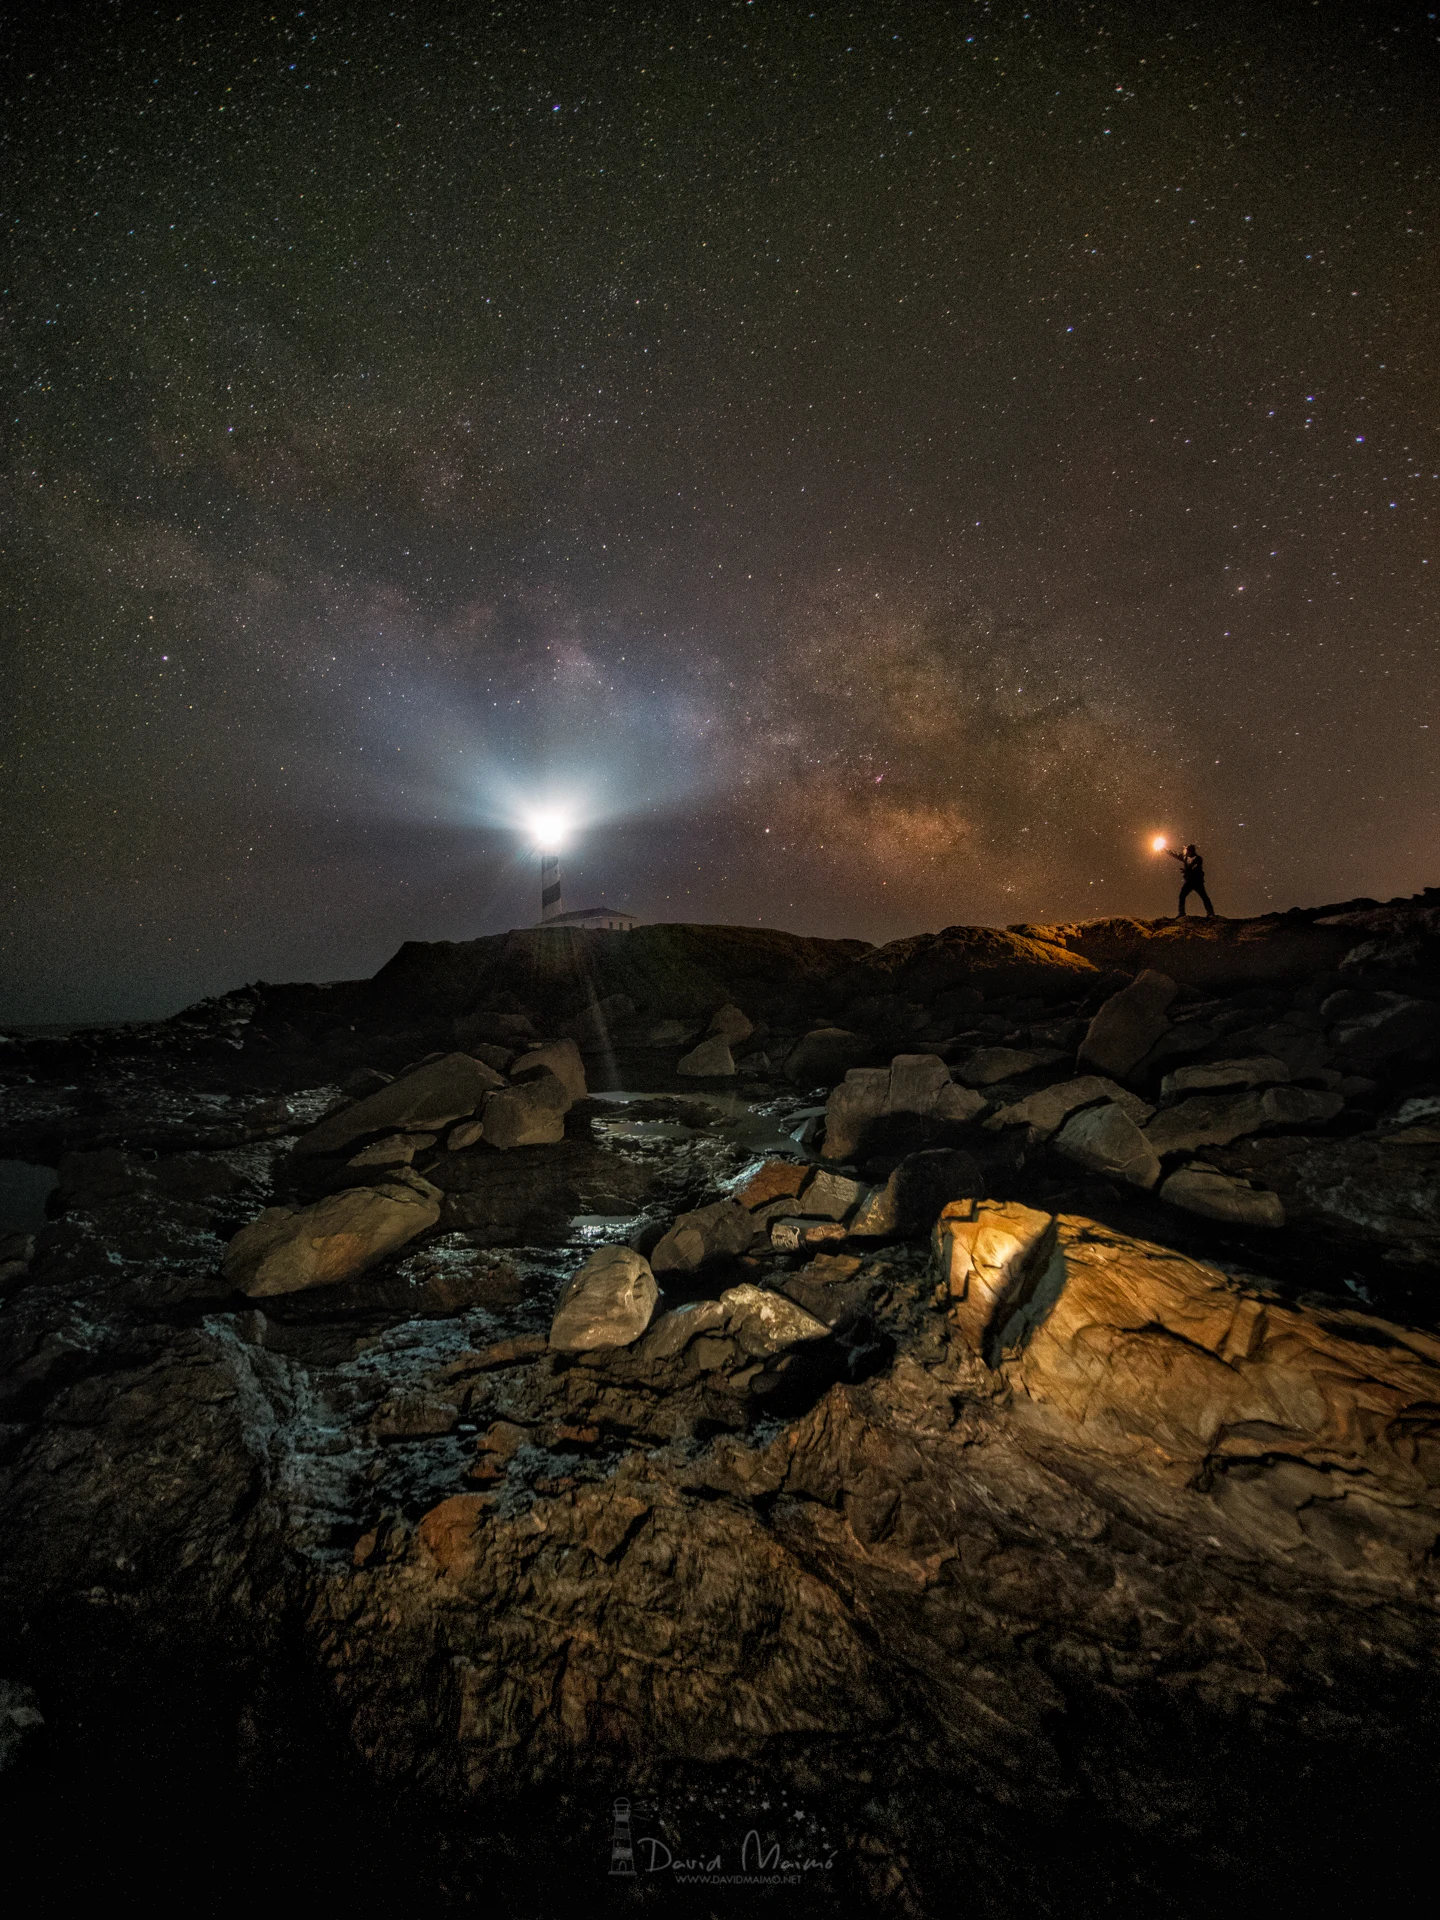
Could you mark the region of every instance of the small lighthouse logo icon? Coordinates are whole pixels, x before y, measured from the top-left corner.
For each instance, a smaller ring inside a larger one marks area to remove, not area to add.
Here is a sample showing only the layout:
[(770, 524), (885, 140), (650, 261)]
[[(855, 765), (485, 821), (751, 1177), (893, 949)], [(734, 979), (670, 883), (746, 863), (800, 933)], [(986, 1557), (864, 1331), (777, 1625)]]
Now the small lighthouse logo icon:
[(631, 1804), (628, 1798), (619, 1798), (614, 1802), (611, 1853), (610, 1875), (634, 1876), (636, 1872), (631, 1827)]

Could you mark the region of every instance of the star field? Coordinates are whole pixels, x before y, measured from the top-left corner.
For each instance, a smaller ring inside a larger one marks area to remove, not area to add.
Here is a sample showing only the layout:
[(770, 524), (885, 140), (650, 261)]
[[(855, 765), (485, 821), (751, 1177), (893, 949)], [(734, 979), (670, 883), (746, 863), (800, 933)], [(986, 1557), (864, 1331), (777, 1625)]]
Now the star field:
[(535, 918), (536, 875), (516, 823), (526, 802), (565, 800), (585, 823), (565, 859), (567, 903), (884, 939), (929, 926), (1173, 911), (1174, 866), (1147, 850), (1154, 831), (1200, 842), (1221, 913), (1411, 891), (1434, 881), (1437, 829), (1437, 86), (1440, 24), (1422, 5), (804, 7), (759, 1), (685, 8), (309, 6), (291, 10), (94, 7), (18, 27), (3, 71), (7, 332), (0, 1020), (157, 1013), (246, 979), (367, 974), (405, 938), (468, 938)]

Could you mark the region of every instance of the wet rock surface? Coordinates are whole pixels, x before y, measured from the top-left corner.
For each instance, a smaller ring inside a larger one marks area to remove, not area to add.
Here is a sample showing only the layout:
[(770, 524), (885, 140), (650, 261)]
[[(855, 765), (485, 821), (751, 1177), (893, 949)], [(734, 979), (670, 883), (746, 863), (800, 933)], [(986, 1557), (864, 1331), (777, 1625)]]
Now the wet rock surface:
[[(607, 1874), (617, 1796), (679, 1855), (714, 1839), (722, 1812), (810, 1852), (791, 1885), (745, 1898), (811, 1914), (954, 1912), (1097, 1914), (1247, 1910), (1274, 1888), (1374, 1901), (1424, 1859), (1437, 1773), (1436, 1574), (1440, 1521), (1440, 1001), (1430, 900), (1188, 930), (1101, 922), (1088, 929), (954, 930), (880, 951), (656, 928), (634, 950), (534, 941), (404, 953), (373, 984), (247, 990), (153, 1027), (8, 1043), (0, 1052), (5, 1150), (58, 1169), (48, 1216), (0, 1226), (0, 1787), (38, 1859), (85, 1815), (118, 1876), (176, 1856), (175, 1832), (205, 1832), (256, 1892), (322, 1880), (327, 1893), (525, 1915), (646, 1903)], [(489, 1103), (550, 1086), (559, 1134), (530, 1145), (487, 1138)], [(708, 1032), (739, 1069), (712, 1086), (678, 1069)], [(710, 1913), (721, 1894), (669, 1881), (663, 1911)]]

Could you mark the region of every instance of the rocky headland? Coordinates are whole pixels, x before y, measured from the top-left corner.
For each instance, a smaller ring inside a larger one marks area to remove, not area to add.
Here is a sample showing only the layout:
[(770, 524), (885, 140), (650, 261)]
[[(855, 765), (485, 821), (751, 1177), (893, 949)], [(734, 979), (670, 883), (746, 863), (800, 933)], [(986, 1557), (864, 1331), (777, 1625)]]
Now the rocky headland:
[(194, 1883), (197, 1850), (229, 1890), (536, 1917), (572, 1911), (1123, 1915), (1382, 1903), (1424, 1867), (1440, 1764), (1440, 892), (1245, 920), (955, 928), (878, 947), (737, 928), (536, 929), (459, 944), (409, 944), (369, 982), (247, 987), (156, 1024), (0, 1042), (0, 1156), (56, 1168), (45, 1223), (0, 1239), (0, 1777), (17, 1883), (39, 1866), (74, 1893)]

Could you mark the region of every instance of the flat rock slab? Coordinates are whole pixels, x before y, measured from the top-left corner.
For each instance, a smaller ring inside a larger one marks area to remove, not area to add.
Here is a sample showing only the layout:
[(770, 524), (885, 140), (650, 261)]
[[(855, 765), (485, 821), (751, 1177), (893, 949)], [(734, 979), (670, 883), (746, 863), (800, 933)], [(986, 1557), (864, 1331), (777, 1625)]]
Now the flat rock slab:
[(1290, 1069), (1284, 1061), (1273, 1055), (1258, 1055), (1183, 1067), (1165, 1075), (1161, 1084), (1161, 1098), (1165, 1102), (1187, 1094), (1236, 1089), (1247, 1089), (1286, 1082), (1291, 1078)]
[(956, 1069), (959, 1079), (972, 1088), (988, 1086), (1010, 1079), (1018, 1078), (1041, 1067), (1057, 1064), (1069, 1056), (1057, 1049), (1014, 1049), (1002, 1046), (978, 1049), (967, 1057)]
[(1190, 1166), (1178, 1170), (1167, 1178), (1159, 1189), (1159, 1197), (1168, 1203), (1201, 1216), (1237, 1225), (1274, 1229), (1285, 1226), (1284, 1207), (1276, 1193), (1251, 1187), (1247, 1183), (1214, 1169), (1201, 1166)]
[(866, 1190), (862, 1183), (847, 1176), (829, 1171), (819, 1171), (803, 1189), (804, 1211), (808, 1216), (844, 1220), (858, 1204)]
[(758, 1209), (775, 1200), (793, 1197), (799, 1193), (812, 1171), (810, 1164), (772, 1159), (765, 1162), (734, 1194), (735, 1201), (748, 1209)]
[(465, 1052), (454, 1052), (412, 1070), (376, 1092), (327, 1117), (298, 1140), (295, 1152), (302, 1156), (336, 1152), (372, 1134), (437, 1128), (471, 1115), (489, 1093), (505, 1085), (503, 1076)]
[(1145, 1134), (1155, 1152), (1161, 1156), (1211, 1145), (1223, 1145), (1267, 1127), (1325, 1124), (1344, 1110), (1344, 1097), (1334, 1092), (1279, 1086), (1263, 1091), (1196, 1097), (1162, 1110), (1146, 1125)]
[(1018, 1124), (1028, 1125), (1037, 1139), (1049, 1138), (1071, 1113), (1104, 1102), (1116, 1104), (1136, 1125), (1141, 1125), (1155, 1113), (1152, 1106), (1105, 1076), (1086, 1075), (1039, 1090), (1022, 1100), (1000, 1108), (983, 1123), (992, 1132)]
[(439, 1222), (441, 1197), (437, 1189), (417, 1190), (419, 1183), (345, 1189), (301, 1210), (287, 1207), (267, 1209), (232, 1239), (221, 1262), (225, 1279), (252, 1298), (286, 1294), (350, 1280)]

